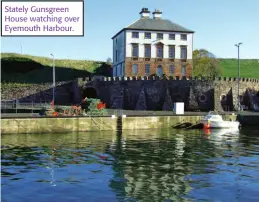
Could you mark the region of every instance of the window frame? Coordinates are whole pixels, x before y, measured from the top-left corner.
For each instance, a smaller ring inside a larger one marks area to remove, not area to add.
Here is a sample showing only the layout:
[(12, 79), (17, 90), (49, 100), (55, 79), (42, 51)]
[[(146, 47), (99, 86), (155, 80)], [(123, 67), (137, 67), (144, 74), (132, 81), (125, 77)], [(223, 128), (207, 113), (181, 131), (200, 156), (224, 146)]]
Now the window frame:
[[(147, 39), (151, 39), (151, 32), (145, 32), (144, 34), (144, 38)], [(150, 37), (147, 37), (146, 34), (150, 34)]]
[[(169, 59), (175, 59), (175, 45), (169, 45), (168, 52)], [(170, 55), (171, 51), (170, 52), (171, 48), (173, 48), (173, 57), (171, 57), (171, 53)]]
[[(169, 37), (169, 40), (175, 40), (175, 33), (169, 33), (169, 35), (168, 39)], [(170, 37), (172, 34), (173, 36), (173, 38)]]
[[(132, 44), (132, 57), (139, 57), (139, 44)], [(134, 47), (138, 48), (137, 49), (137, 55), (134, 55)]]
[[(132, 38), (138, 38), (139, 38), (139, 32), (132, 32)], [(134, 34), (137, 34), (137, 36), (135, 37)]]
[[(132, 73), (134, 76), (138, 74), (138, 64), (132, 64)], [(134, 71), (134, 70), (136, 70), (135, 74)], [(136, 68), (137, 69), (134, 68), (135, 66)]]
[[(164, 34), (162, 33), (157, 33), (157, 37), (156, 38), (158, 39), (163, 39), (163, 37)], [(159, 35), (161, 35), (162, 37), (160, 38)]]
[[(185, 64), (181, 64), (181, 76), (186, 76), (186, 69), (187, 65)], [(183, 72), (183, 68), (184, 70), (184, 75)]]
[[(150, 71), (151, 67), (150, 63), (146, 63), (145, 66), (145, 75), (150, 75)], [(147, 70), (147, 68), (148, 69), (148, 73)], [(148, 68), (147, 67), (148, 64)]]
[(170, 64), (169, 67), (169, 73), (170, 75), (174, 75), (175, 71), (175, 65), (174, 64)]
[[(187, 59), (188, 49), (187, 51), (187, 46), (180, 46), (180, 58), (186, 60)], [(185, 51), (186, 57), (182, 57), (182, 49), (185, 48), (186, 52)]]
[[(187, 34), (181, 34), (180, 37), (181, 41), (187, 41)], [(184, 38), (182, 37), (185, 36)], [(186, 38), (185, 39), (185, 37), (186, 37)]]
[[(149, 44), (145, 44), (144, 47), (144, 54), (145, 58), (151, 58), (151, 45)], [(146, 48), (149, 48), (149, 56), (146, 55), (147, 51), (146, 52)]]
[[(157, 44), (156, 47), (156, 58), (164, 58), (164, 45), (162, 44)], [(162, 54), (160, 57), (158, 53), (160, 52), (158, 51), (161, 47), (161, 53), (162, 51), (161, 55)]]

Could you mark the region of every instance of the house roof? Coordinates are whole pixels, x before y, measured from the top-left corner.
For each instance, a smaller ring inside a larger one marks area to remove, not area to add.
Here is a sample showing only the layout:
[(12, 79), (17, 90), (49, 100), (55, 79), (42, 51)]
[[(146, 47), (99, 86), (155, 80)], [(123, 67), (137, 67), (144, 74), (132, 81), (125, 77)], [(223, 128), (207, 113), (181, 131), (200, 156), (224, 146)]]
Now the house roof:
[(125, 28), (124, 28), (114, 36), (113, 35), (112, 39), (114, 38), (123, 31), (126, 30), (136, 30), (151, 31), (155, 31), (174, 32), (180, 32), (189, 33), (193, 33), (195, 32), (184, 27), (169, 20), (165, 19), (161, 19), (145, 18), (140, 18), (140, 19)]

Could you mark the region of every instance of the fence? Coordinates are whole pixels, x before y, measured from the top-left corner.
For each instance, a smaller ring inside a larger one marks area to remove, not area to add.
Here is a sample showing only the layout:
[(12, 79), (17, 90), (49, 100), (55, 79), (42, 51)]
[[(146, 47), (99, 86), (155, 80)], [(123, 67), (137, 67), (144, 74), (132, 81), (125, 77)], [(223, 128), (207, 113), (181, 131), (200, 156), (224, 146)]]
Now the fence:
[(8, 101), (10, 100), (3, 100), (5, 101), (1, 101), (1, 111), (2, 113), (6, 113), (10, 111), (14, 113), (17, 113), (22, 110), (27, 111), (29, 113), (33, 113), (34, 111), (38, 111), (44, 108), (47, 109), (51, 108), (51, 103), (44, 102), (38, 103), (31, 101), (33, 102), (19, 102), (18, 100), (14, 100)]
[[(40, 102), (42, 103), (37, 102), (37, 103), (32, 101), (30, 102), (20, 102), (16, 100), (2, 100), (1, 103), (1, 110), (2, 116), (4, 113), (4, 116), (11, 116), (15, 114), (17, 114), (14, 116), (17, 116), (22, 115), (20, 116), (26, 115), (39, 114), (39, 111), (43, 110), (49, 110), (53, 108), (52, 104), (49, 102)], [(123, 110), (119, 109), (107, 109), (108, 115), (109, 116), (110, 116), (114, 115), (118, 117), (123, 115)], [(55, 104), (55, 108), (57, 108), (64, 109), (69, 107), (70, 106), (56, 105)], [(99, 116), (93, 114), (90, 116)]]
[[(9, 101), (7, 100), (3, 101), (2, 99), (1, 104), (1, 110), (2, 116), (25, 116), (39, 114), (39, 113), (42, 109), (49, 110), (53, 107), (52, 106), (50, 102), (44, 102), (38, 103), (31, 101), (33, 102), (27, 102)], [(123, 115), (130, 116), (169, 116), (176, 115), (174, 111), (164, 111), (134, 110), (110, 109), (107, 109), (107, 116), (111, 116), (114, 115), (117, 117), (119, 117)], [(183, 115), (204, 115), (208, 113), (206, 112), (189, 112), (185, 111)], [(55, 108), (62, 108), (64, 109), (69, 107), (70, 106), (55, 105)], [(233, 112), (228, 109), (224, 112), (221, 112), (221, 114), (230, 114)], [(96, 115), (92, 114), (89, 116), (99, 116), (98, 114)]]

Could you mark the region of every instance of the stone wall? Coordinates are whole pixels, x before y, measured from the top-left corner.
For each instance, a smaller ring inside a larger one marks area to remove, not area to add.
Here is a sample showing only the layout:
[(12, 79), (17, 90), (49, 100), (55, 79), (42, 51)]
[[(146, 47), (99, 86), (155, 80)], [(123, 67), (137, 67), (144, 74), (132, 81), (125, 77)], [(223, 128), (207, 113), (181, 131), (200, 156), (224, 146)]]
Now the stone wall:
[[(104, 77), (99, 80), (83, 79), (79, 79), (79, 85), (83, 86), (82, 91), (87, 92), (87, 89), (92, 88), (96, 89), (97, 97), (106, 102), (108, 108), (118, 109), (141, 110), (172, 110), (172, 103), (177, 102), (185, 102), (185, 111), (194, 111), (196, 110), (207, 111), (211, 110), (226, 111), (236, 110), (237, 106), (237, 78), (231, 78), (222, 77), (216, 78), (203, 78), (177, 77), (161, 78), (155, 76), (151, 77)], [(240, 86), (241, 104), (251, 108), (251, 102), (255, 102), (255, 93), (259, 91), (259, 81), (256, 79), (248, 79), (242, 78), (240, 81)]]
[(125, 117), (127, 118), (96, 117), (91, 118), (89, 117), (62, 117), (58, 118), (54, 117), (44, 117), (22, 118), (7, 118), (1, 119), (1, 134), (19, 134), (23, 133), (27, 134), (46, 133), (53, 133), (76, 132), (99, 131), (114, 131), (121, 130), (148, 129), (171, 128), (180, 123), (189, 123), (194, 124), (202, 118), (201, 116), (154, 116), (150, 117)]
[[(29, 102), (27, 103), (33, 102), (38, 103), (51, 102), (52, 100), (53, 94), (52, 83), (47, 83), (43, 84), (33, 84), (26, 86), (11, 87), (2, 89), (2, 100), (17, 100), (20, 102)], [(58, 82), (56, 83), (55, 92), (55, 103), (58, 104), (66, 104), (77, 103), (81, 100), (81, 96), (78, 88), (78, 84), (77, 81), (70, 81), (68, 82)]]
[(170, 75), (169, 68), (172, 63), (174, 66), (174, 76), (182, 76), (181, 73), (181, 65), (184, 64), (186, 65), (186, 76), (191, 76), (192, 70), (192, 60), (182, 61), (179, 59), (173, 59), (175, 60), (167, 59), (162, 59), (161, 61), (157, 61), (157, 59), (151, 58), (150, 57), (150, 61), (145, 61), (145, 58), (138, 58), (138, 60), (134, 60), (131, 58), (126, 58), (125, 65), (125, 72), (126, 76), (131, 76), (133, 75), (132, 70), (132, 65), (134, 64), (138, 64), (138, 74), (135, 76), (145, 76), (145, 64), (150, 64), (150, 75), (156, 74), (156, 72), (158, 65), (161, 65), (163, 69), (163, 74), (167, 75), (168, 76), (172, 76)]
[[(56, 104), (60, 104), (67, 105), (80, 103), (83, 97), (97, 97), (106, 103), (108, 108), (117, 109), (140, 110), (172, 110), (174, 102), (185, 102), (185, 111), (193, 111), (197, 110), (202, 111), (216, 110), (221, 111), (231, 111), (237, 109), (237, 79), (222, 77), (210, 79), (211, 78), (171, 77), (164, 77), (160, 78), (156, 76), (148, 77), (109, 77), (83, 78), (70, 82), (58, 83), (55, 89)], [(13, 100), (17, 99), (21, 102), (51, 102), (52, 98), (52, 87), (50, 83), (43, 85), (33, 85), (29, 87), (2, 90), (2, 100)], [(245, 105), (252, 110), (259, 110), (259, 81), (256, 79), (251, 79), (241, 78), (240, 85), (241, 105)], [(89, 94), (90, 91), (95, 94)]]
[[(164, 116), (132, 117), (128, 117), (124, 118), (118, 117), (114, 118), (108, 117), (58, 117), (60, 118), (53, 117), (44, 117), (22, 118), (5, 118), (1, 119), (1, 134), (20, 134), (53, 133), (77, 132), (100, 131), (106, 131), (135, 130), (148, 129), (171, 128), (176, 126), (180, 124), (195, 124), (201, 120), (204, 116), (188, 116), (185, 115), (181, 116)], [(224, 120), (229, 120), (231, 117), (234, 121), (237, 116), (225, 115), (223, 117)], [(258, 124), (259, 120), (254, 117), (255, 121), (253, 122)]]
[(76, 132), (97, 131), (106, 130), (116, 130), (117, 125), (117, 119), (113, 119), (110, 117), (97, 117), (93, 118), (85, 117), (63, 117), (59, 118), (53, 117), (35, 117), (33, 118), (11, 118), (1, 119), (1, 134), (18, 134), (23, 133), (27, 134), (46, 133), (53, 133)]

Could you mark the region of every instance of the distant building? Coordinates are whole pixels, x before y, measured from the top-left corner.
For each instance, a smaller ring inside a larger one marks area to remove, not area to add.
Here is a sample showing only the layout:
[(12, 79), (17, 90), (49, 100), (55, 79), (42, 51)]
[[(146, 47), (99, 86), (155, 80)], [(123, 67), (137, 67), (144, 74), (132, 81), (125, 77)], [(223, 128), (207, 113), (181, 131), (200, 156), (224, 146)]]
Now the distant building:
[(159, 76), (164, 74), (168, 76), (191, 76), (192, 72), (192, 62), (193, 40), (193, 36), (194, 32), (170, 21), (171, 20), (162, 19), (162, 12), (159, 10), (154, 10), (152, 19), (150, 16), (150, 11), (144, 7), (140, 13), (140, 19), (120, 31), (114, 36), (112, 37), (113, 41), (113, 76), (146, 76), (155, 74)]

